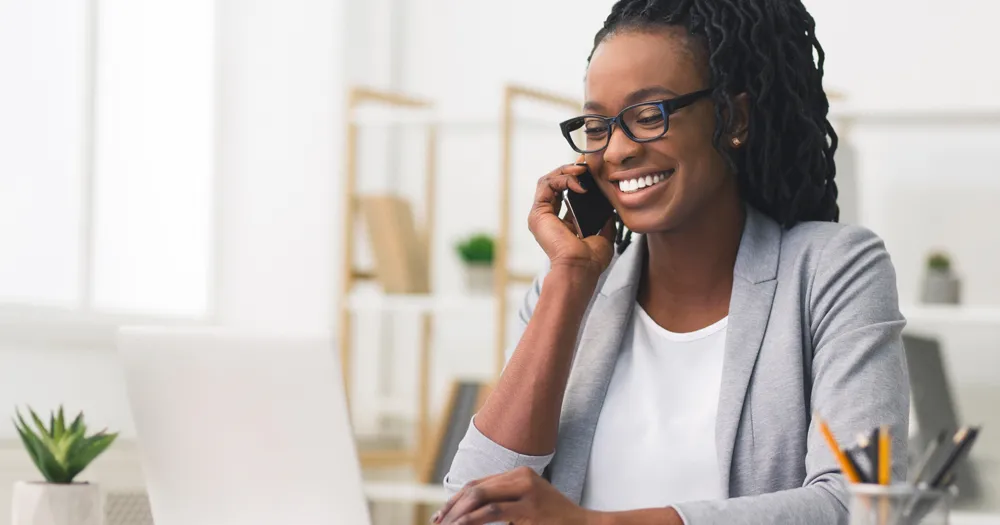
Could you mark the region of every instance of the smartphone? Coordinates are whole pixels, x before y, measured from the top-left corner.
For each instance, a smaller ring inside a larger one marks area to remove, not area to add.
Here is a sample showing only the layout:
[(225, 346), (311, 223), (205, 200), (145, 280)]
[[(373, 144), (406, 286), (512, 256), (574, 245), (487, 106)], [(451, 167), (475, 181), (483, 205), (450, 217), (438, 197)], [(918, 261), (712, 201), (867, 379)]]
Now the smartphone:
[(602, 192), (589, 170), (577, 178), (587, 193), (578, 193), (570, 189), (564, 191), (563, 199), (567, 206), (567, 214), (573, 222), (580, 238), (585, 238), (599, 233), (613, 215), (614, 209), (606, 195)]

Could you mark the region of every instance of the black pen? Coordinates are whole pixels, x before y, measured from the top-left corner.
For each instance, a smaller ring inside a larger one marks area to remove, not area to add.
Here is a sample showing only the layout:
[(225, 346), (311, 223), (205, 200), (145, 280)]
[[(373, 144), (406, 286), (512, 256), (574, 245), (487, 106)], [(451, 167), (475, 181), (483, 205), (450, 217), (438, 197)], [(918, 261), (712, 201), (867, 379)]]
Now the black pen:
[(954, 435), (953, 440), (954, 445), (944, 463), (930, 482), (929, 487), (937, 489), (958, 461), (968, 454), (971, 444), (975, 441), (979, 429), (976, 427), (963, 427)]
[(854, 469), (859, 475), (861, 483), (872, 483), (869, 473), (862, 469), (859, 464), (855, 458), (853, 453), (854, 451), (850, 449), (843, 449), (844, 456)]

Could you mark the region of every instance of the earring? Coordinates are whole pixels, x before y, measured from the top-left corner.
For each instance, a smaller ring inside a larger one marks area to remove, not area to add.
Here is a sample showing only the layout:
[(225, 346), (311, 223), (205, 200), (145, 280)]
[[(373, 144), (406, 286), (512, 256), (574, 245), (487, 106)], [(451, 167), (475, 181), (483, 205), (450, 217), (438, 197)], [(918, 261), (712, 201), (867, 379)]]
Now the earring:
[(738, 148), (742, 143), (742, 142), (738, 137), (734, 137), (731, 142), (732, 142), (733, 147), (737, 147)]

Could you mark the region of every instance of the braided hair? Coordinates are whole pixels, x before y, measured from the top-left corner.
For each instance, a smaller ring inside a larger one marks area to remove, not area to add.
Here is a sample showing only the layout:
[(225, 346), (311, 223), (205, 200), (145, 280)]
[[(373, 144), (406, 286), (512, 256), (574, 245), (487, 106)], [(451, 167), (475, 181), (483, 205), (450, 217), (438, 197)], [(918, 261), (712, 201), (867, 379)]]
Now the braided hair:
[[(815, 35), (815, 22), (799, 0), (618, 0), (594, 40), (594, 50), (607, 38), (620, 32), (651, 30), (672, 26), (683, 29), (692, 43), (699, 45), (707, 57), (716, 121), (713, 143), (736, 175), (741, 199), (787, 228), (808, 220), (835, 221), (839, 219), (834, 159), (838, 138), (827, 117), (829, 105), (822, 83), (825, 54)], [(738, 150), (723, 146), (723, 136), (733, 130), (734, 98), (742, 92), (748, 95), (749, 113), (746, 144)], [(632, 236), (616, 216), (618, 253), (624, 252)]]

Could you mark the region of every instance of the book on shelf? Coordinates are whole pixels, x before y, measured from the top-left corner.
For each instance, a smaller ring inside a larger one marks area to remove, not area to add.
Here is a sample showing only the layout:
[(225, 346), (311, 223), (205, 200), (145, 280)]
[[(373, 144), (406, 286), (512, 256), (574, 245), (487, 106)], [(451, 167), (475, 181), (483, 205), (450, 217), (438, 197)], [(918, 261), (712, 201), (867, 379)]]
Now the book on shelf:
[(424, 294), (429, 292), (429, 284), (428, 249), (424, 241), (426, 237), (417, 229), (411, 205), (406, 199), (392, 195), (369, 195), (360, 197), (360, 205), (374, 259), (376, 277), (385, 292), (391, 294)]
[(450, 468), (461, 441), (465, 435), (473, 416), (480, 410), (491, 390), (491, 385), (481, 381), (453, 381), (447, 404), (434, 437), (429, 444), (430, 449), (423, 452), (423, 462), (422, 475), (424, 484), (441, 484)]

